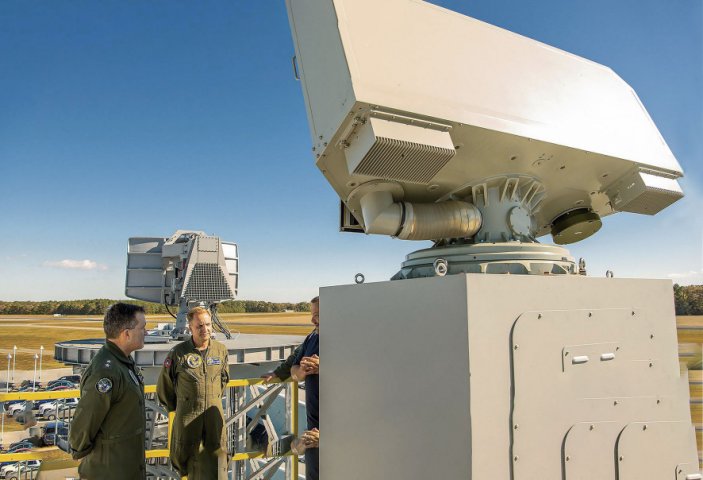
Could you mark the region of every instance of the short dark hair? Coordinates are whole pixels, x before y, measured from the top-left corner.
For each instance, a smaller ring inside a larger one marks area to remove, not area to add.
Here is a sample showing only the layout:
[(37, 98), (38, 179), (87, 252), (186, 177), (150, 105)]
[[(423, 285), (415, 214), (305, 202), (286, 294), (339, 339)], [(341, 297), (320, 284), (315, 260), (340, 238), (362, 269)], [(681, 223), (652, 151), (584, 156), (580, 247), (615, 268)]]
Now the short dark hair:
[(319, 296), (317, 296), (315, 297), (310, 300), (311, 305), (312, 304), (319, 304)]
[(103, 328), (107, 339), (114, 339), (118, 337), (123, 330), (134, 328), (137, 323), (136, 314), (139, 312), (145, 313), (145, 309), (141, 306), (124, 303), (117, 303), (108, 307), (104, 317)]

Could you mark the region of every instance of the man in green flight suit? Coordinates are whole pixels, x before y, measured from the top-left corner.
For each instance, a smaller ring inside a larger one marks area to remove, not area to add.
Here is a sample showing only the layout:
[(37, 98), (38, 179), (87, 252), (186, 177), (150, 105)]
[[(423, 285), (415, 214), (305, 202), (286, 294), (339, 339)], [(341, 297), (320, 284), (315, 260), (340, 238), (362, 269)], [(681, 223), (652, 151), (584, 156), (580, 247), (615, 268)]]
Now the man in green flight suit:
[(106, 335), (105, 345), (99, 350), (82, 375), (80, 388), (81, 394), (70, 429), (69, 441), (74, 459), (83, 459), (78, 470), (81, 479), (100, 480), (146, 479), (145, 448), (145, 408), (143, 378), (130, 355), (133, 351), (143, 348), (146, 331), (145, 311), (142, 307), (124, 303), (118, 303), (109, 307), (105, 315), (103, 327)]
[(175, 411), (170, 450), (171, 464), (183, 475), (187, 475), (189, 480), (212, 479), (226, 479), (228, 463), (222, 403), (222, 397), (229, 379), (227, 347), (211, 338), (212, 330), (211, 316), (208, 310), (202, 307), (195, 307), (189, 311), (187, 318), (192, 337), (174, 347), (165, 360), (157, 385), (157, 397), (169, 412)]

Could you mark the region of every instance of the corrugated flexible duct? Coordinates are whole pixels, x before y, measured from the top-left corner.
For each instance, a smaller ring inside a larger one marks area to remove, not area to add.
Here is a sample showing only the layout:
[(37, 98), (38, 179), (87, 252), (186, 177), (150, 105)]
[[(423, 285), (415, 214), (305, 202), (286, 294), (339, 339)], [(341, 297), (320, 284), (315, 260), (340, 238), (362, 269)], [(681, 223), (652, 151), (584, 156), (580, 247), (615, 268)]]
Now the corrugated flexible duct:
[(360, 201), (366, 234), (383, 234), (409, 240), (435, 240), (443, 238), (466, 238), (475, 235), (481, 228), (481, 213), (475, 206), (467, 202), (457, 201), (447, 201), (439, 203), (426, 203), (394, 202), (392, 194), (386, 191), (377, 191), (366, 194)]

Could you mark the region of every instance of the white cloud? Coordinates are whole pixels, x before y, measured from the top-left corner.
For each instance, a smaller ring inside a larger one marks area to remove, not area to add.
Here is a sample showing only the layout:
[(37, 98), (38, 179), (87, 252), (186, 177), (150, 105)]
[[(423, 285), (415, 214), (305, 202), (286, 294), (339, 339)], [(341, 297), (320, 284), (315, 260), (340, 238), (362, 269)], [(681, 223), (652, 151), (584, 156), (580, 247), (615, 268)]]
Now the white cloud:
[(24, 253), (20, 254), (6, 256), (4, 257), (5, 261), (13, 261), (19, 259), (23, 259), (28, 257), (28, 254)]
[(693, 271), (688, 271), (690, 272), (680, 273), (671, 273), (666, 276), (673, 279), (683, 278), (687, 278), (696, 276), (700, 273), (699, 272)]
[(684, 285), (692, 285), (703, 284), (703, 270), (699, 271), (695, 271), (691, 270), (691, 271), (680, 273), (671, 273), (666, 276), (671, 279), (677, 283)]
[(107, 266), (88, 259), (82, 260), (65, 259), (58, 261), (47, 261), (43, 263), (43, 266), (48, 267), (65, 269), (86, 270), (100, 270), (102, 271), (107, 270)]

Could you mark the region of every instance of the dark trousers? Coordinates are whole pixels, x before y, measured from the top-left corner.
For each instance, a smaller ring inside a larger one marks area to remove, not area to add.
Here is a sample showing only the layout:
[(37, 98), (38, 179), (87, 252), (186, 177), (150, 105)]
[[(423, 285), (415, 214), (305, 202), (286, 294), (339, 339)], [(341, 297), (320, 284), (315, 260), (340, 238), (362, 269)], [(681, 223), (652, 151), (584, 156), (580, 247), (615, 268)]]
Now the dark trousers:
[(319, 448), (312, 448), (305, 451), (305, 470), (306, 474), (305, 476), (306, 480), (319, 480)]

